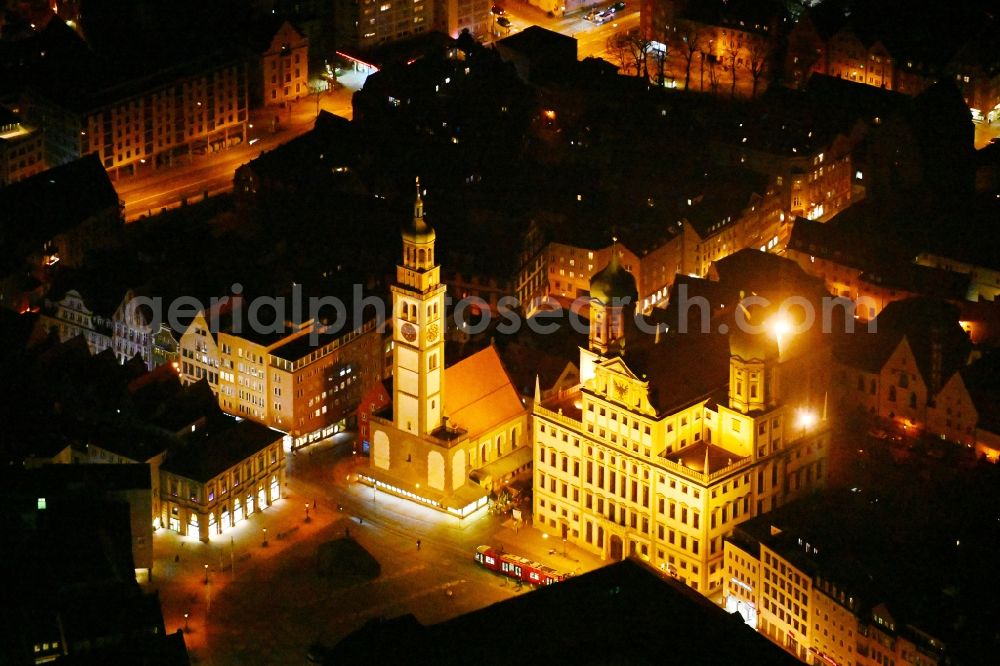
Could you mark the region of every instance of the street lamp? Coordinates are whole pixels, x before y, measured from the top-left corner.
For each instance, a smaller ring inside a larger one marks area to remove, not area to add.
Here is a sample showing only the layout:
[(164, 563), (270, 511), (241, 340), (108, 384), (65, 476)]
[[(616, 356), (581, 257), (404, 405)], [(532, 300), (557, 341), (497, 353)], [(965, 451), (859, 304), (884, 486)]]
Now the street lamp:
[(797, 424), (801, 429), (803, 438), (806, 436), (807, 430), (813, 427), (817, 423), (818, 419), (816, 413), (808, 408), (801, 408), (797, 410)]
[(267, 547), (268, 545), (267, 532), (267, 528), (263, 528), (263, 538), (262, 547)]
[(209, 580), (209, 565), (205, 563), (204, 568), (205, 573), (204, 584), (208, 586)]
[(184, 616), (185, 622), (184, 629), (184, 633), (189, 633), (190, 629), (188, 623), (189, 613), (185, 611)]
[(307, 502), (305, 505), (305, 522), (308, 523), (312, 520), (311, 519), (309, 513), (309, 505)]

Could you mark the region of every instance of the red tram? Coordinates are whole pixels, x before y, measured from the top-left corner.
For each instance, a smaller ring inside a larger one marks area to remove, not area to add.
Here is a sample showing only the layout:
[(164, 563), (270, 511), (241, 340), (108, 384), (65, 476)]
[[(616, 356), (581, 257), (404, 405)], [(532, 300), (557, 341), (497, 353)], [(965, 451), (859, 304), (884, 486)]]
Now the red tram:
[(514, 579), (538, 586), (561, 582), (573, 574), (561, 573), (547, 566), (516, 555), (501, 552), (490, 546), (483, 545), (478, 547), (476, 551), (475, 559), (486, 568), (503, 574)]

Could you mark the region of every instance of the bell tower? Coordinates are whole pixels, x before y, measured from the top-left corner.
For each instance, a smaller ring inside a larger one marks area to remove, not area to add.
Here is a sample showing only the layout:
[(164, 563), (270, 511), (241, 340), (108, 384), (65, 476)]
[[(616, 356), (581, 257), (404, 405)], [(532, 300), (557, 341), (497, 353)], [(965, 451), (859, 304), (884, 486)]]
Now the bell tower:
[(402, 229), (403, 262), (397, 266), (396, 283), (391, 287), (393, 306), (393, 411), (395, 424), (398, 429), (420, 436), (426, 435), (442, 424), (442, 409), (445, 317), (444, 304), (445, 285), (440, 283), (440, 269), (434, 257), (436, 235), (425, 219), (419, 181), (417, 177), (413, 217)]
[(590, 283), (590, 297), (589, 349), (604, 356), (615, 346), (620, 347), (624, 339), (626, 313), (633, 309), (638, 296), (635, 279), (620, 263), (616, 237), (612, 239), (610, 263), (601, 271), (593, 276)]

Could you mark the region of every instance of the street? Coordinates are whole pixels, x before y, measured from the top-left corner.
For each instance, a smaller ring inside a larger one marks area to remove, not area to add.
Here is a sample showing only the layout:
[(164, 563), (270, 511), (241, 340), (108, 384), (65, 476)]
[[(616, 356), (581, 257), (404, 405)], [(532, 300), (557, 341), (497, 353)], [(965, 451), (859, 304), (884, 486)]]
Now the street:
[[(146, 216), (159, 213), (165, 208), (171, 208), (232, 190), (235, 170), (241, 165), (311, 129), (318, 114), (316, 96), (311, 95), (285, 107), (267, 107), (251, 111), (247, 143), (234, 146), (215, 153), (192, 155), (190, 164), (182, 164), (154, 171), (150, 170), (135, 177), (123, 177), (113, 181), (119, 196), (125, 202), (125, 221), (132, 222)], [(351, 98), (356, 87), (347, 85), (335, 91), (323, 93), (320, 97), (319, 109), (350, 119), (353, 115)]]
[[(484, 511), (464, 521), (349, 481), (359, 466), (369, 460), (344, 453), (349, 437), (343, 434), (288, 455), (286, 496), (208, 544), (161, 529), (154, 534), (154, 580), (143, 587), (159, 592), (168, 633), (186, 627), (185, 639), (194, 664), (302, 664), (309, 644), (318, 641), (331, 645), (370, 619), (413, 613), (423, 624), (435, 623), (529, 591), (526, 585), (521, 592), (503, 578), (478, 566), (472, 558), (477, 544), (493, 544), (560, 569), (577, 573), (598, 567), (603, 563), (570, 545), (565, 553), (548, 554), (548, 543), (532, 528), (515, 531)], [(316, 573), (316, 549), (322, 543), (348, 534), (381, 563), (381, 576), (371, 581), (343, 588)]]
[(583, 18), (585, 11), (563, 17), (548, 17), (545, 12), (525, 2), (519, 1), (504, 3), (507, 18), (511, 21), (511, 27), (507, 29), (497, 26), (493, 15), (494, 26), (498, 40), (532, 25), (536, 25), (577, 39), (578, 58), (601, 57), (607, 59), (607, 39), (618, 32), (627, 32), (639, 27), (639, 7), (638, 2), (631, 3), (611, 21), (598, 25)]

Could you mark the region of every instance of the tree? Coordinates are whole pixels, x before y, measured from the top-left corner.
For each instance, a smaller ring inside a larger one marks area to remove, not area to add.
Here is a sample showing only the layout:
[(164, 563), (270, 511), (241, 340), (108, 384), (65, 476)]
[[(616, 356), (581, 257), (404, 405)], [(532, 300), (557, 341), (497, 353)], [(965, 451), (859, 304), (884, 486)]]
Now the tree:
[[(685, 62), (685, 91), (689, 88), (692, 64), (695, 56), (703, 51), (703, 42), (704, 40), (702, 28), (698, 23), (686, 21), (678, 32), (674, 33), (677, 46)], [(701, 88), (703, 89), (703, 77)]]
[(648, 39), (644, 37), (637, 31), (625, 35), (625, 41), (629, 56), (635, 68), (637, 77), (642, 78), (648, 78), (648, 57), (652, 42)]
[(626, 41), (626, 36), (622, 33), (617, 33), (608, 37), (606, 44), (607, 50), (613, 57), (617, 59), (619, 66), (622, 70), (626, 70), (626, 63), (628, 52), (628, 45)]
[(735, 98), (735, 94), (737, 77), (737, 66), (740, 59), (739, 57), (743, 39), (742, 33), (735, 33), (727, 41), (724, 52), (724, 65), (729, 70), (731, 78), (731, 98)]
[(709, 67), (708, 71), (709, 75), (710, 88), (713, 94), (718, 94), (719, 78), (719, 69), (718, 64), (720, 60), (716, 55), (710, 53), (705, 56)]
[(749, 40), (747, 46), (747, 52), (748, 56), (745, 65), (749, 72), (752, 78), (752, 98), (756, 98), (759, 82), (761, 78), (767, 71), (769, 60), (771, 56), (770, 42), (762, 35), (754, 35)]

